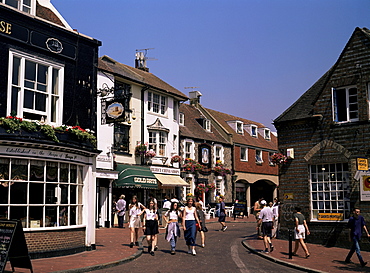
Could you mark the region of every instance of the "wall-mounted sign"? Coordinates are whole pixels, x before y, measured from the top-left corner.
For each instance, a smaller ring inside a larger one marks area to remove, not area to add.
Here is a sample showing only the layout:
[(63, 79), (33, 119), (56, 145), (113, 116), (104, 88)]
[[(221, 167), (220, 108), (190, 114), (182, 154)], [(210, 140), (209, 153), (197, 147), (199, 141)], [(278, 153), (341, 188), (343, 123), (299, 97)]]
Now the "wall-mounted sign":
[(361, 201), (370, 201), (370, 176), (368, 175), (362, 175), (360, 181), (360, 193)]
[(62, 52), (63, 50), (63, 46), (61, 42), (57, 39), (53, 38), (48, 38), (46, 42), (46, 46), (50, 51), (54, 53), (58, 53), (58, 54)]
[(123, 114), (124, 110), (124, 108), (122, 104), (118, 102), (114, 102), (109, 105), (108, 106), (106, 110), (106, 115), (107, 113), (108, 117), (115, 119), (119, 118)]
[(293, 197), (293, 193), (285, 193), (284, 195), (284, 199), (287, 200), (293, 200), (294, 198)]
[(211, 165), (211, 146), (207, 144), (204, 143), (204, 144), (199, 145), (198, 150), (199, 150), (198, 157), (198, 162), (203, 165), (207, 167), (210, 167)]
[(343, 213), (318, 213), (318, 220), (335, 221), (340, 221), (344, 220), (344, 217)]
[(357, 158), (357, 170), (367, 171), (369, 168), (368, 163), (368, 159), (366, 158)]
[(5, 21), (0, 19), (0, 34), (20, 41), (27, 42), (28, 42), (29, 38), (29, 32), (27, 28), (23, 27), (13, 23)]

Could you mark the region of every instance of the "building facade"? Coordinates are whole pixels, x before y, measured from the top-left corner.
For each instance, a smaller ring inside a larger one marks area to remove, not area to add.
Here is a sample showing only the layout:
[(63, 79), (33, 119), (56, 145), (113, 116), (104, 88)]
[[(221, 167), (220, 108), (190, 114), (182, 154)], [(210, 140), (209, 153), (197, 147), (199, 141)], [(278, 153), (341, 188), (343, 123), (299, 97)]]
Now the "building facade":
[(368, 176), (368, 160), (370, 153), (367, 143), (370, 137), (369, 85), (370, 79), (370, 63), (369, 59), (370, 45), (370, 31), (365, 28), (356, 28), (335, 64), (309, 89), (289, 108), (274, 121), (279, 137), (279, 150), (290, 153), (291, 159), (281, 167), (280, 178), (280, 197), (285, 199), (282, 208), (281, 224), (283, 233), (293, 226), (292, 209), (296, 206), (302, 207), (302, 211), (308, 219), (311, 233), (316, 235), (308, 237), (310, 241), (327, 245), (346, 246), (348, 242), (345, 226), (353, 208), (360, 207), (366, 220), (370, 215)]
[(100, 42), (96, 40), (73, 31), (49, 1), (1, 1), (0, 6), (1, 23), (0, 58), (2, 64), (0, 68), (0, 151), (0, 219), (16, 219), (22, 222), (30, 255), (35, 258), (66, 254), (95, 248), (95, 230), (94, 215), (90, 208), (95, 206), (95, 176), (96, 138), (84, 129), (96, 130), (96, 105), (94, 93), (96, 93), (96, 66)]

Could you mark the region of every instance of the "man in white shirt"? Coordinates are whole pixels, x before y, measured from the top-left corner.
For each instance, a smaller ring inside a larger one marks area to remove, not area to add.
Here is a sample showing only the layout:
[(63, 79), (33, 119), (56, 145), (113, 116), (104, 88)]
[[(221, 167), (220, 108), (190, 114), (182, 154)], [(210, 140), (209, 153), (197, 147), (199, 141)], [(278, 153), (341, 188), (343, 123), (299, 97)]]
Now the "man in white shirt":
[(274, 217), (273, 223), (272, 238), (276, 238), (278, 235), (279, 216), (279, 203), (278, 198), (274, 198), (274, 202), (272, 208), (273, 213)]
[(263, 207), (261, 211), (260, 210), (259, 219), (257, 225), (257, 229), (262, 225), (262, 231), (265, 249), (264, 253), (269, 253), (269, 248), (270, 246), (270, 251), (271, 253), (274, 249), (274, 248), (271, 242), (272, 231), (273, 227), (273, 223), (274, 217), (273, 212), (271, 208), (267, 206), (266, 207), (267, 203), (264, 199), (260, 203), (262, 207)]

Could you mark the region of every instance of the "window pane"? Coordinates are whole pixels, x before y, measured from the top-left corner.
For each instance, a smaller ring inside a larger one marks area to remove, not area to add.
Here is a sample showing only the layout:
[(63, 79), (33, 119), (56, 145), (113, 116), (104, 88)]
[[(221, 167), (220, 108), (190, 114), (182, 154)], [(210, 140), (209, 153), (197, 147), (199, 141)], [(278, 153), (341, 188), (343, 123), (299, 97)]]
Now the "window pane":
[(36, 207), (30, 207), (29, 210), (29, 227), (37, 228), (38, 227), (42, 227), (43, 225), (44, 220), (43, 217), (43, 207), (38, 207), (34, 206)]
[(59, 93), (59, 84), (58, 86), (59, 80), (59, 70), (58, 70), (54, 68), (53, 67), (52, 83), (52, 94), (58, 95)]
[(57, 207), (55, 206), (47, 206), (45, 209), (45, 227), (52, 227), (56, 226), (57, 222)]
[(58, 163), (54, 162), (47, 162), (46, 171), (46, 181), (53, 182), (57, 182), (58, 180)]
[(33, 109), (34, 103), (34, 92), (28, 91), (30, 90), (25, 90), (24, 95), (24, 107), (29, 109)]
[(24, 181), (28, 179), (28, 161), (26, 160), (12, 160), (11, 169), (11, 179), (14, 180), (22, 180)]
[(62, 163), (60, 165), (60, 182), (68, 182), (69, 166), (68, 164)]
[(77, 183), (77, 166), (75, 165), (70, 165), (70, 183)]
[(30, 186), (29, 203), (32, 204), (44, 204), (44, 199), (43, 201), (44, 195), (44, 184), (42, 183), (30, 183), (29, 188)]
[(19, 74), (20, 66), (20, 58), (14, 57), (13, 60), (13, 69), (12, 80), (12, 84), (15, 85), (19, 86), (20, 85), (19, 76), (20, 72)]
[(68, 225), (68, 207), (60, 207), (59, 218), (59, 224), (60, 226), (64, 226)]
[(25, 63), (25, 79), (31, 81), (31, 82), (35, 82), (36, 80), (36, 63), (26, 60)]
[(35, 105), (35, 110), (42, 111), (46, 111), (46, 100), (47, 96), (45, 94), (37, 93), (36, 92)]
[(56, 184), (48, 183), (46, 185), (46, 194), (45, 203), (48, 204), (56, 204), (58, 202), (56, 192), (57, 185)]
[(68, 185), (60, 185), (61, 191), (61, 204), (68, 204)]
[(11, 197), (11, 204), (27, 204), (27, 183), (23, 182), (15, 182), (15, 183), (11, 185), (10, 191)]
[(33, 181), (44, 181), (44, 165), (45, 165), (43, 161), (31, 161), (30, 172), (30, 180)]
[(0, 161), (0, 180), (8, 180), (9, 178), (9, 159), (1, 158)]
[(19, 4), (19, 0), (5, 0), (5, 4), (6, 4), (15, 8), (19, 9), (18, 2)]

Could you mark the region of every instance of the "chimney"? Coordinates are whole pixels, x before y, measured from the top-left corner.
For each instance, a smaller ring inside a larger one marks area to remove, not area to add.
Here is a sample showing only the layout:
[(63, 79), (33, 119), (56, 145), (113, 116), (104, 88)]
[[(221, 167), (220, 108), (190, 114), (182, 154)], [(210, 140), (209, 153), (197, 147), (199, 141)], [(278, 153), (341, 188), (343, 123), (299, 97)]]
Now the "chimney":
[(138, 51), (135, 55), (136, 55), (135, 64), (135, 68), (142, 70), (146, 72), (149, 72), (149, 68), (147, 67), (146, 66), (146, 58), (143, 52)]
[(190, 91), (189, 93), (190, 103), (191, 105), (195, 105), (200, 104), (200, 97), (203, 95), (198, 91)]

